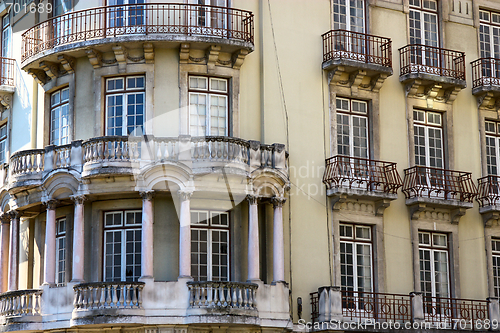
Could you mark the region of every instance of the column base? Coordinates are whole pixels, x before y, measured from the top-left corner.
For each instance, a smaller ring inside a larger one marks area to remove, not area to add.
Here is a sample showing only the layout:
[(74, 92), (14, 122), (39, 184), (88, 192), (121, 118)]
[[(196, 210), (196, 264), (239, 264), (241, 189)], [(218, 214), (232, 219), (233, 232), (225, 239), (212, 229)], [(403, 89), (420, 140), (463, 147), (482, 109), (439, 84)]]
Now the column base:
[(246, 283), (247, 282), (252, 283), (262, 283), (262, 280), (261, 280), (257, 278), (258, 279), (247, 279)]

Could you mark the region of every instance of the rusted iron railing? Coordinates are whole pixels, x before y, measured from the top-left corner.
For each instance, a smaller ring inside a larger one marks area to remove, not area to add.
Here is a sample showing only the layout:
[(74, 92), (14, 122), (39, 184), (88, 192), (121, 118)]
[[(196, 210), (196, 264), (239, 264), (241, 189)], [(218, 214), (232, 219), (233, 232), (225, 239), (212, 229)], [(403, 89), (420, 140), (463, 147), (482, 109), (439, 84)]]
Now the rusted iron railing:
[(14, 86), (14, 77), (15, 59), (0, 57), (0, 85), (3, 85)]
[(467, 172), (455, 171), (429, 167), (419, 166), (415, 166), (404, 170), (403, 192), (407, 199), (418, 197), (422, 197), (438, 199), (449, 199), (458, 200), (463, 202), (472, 203), (477, 194), (477, 189), (471, 177), (471, 173)]
[(452, 78), (461, 80), (465, 80), (465, 53), (463, 52), (445, 49), (437, 47), (415, 44), (410, 44), (399, 49), (401, 69), (400, 75), (415, 73), (435, 74), (444, 77)]
[(490, 58), (481, 58), (472, 62), (471, 61), (472, 73), (472, 81), (473, 85), (472, 88), (475, 88), (483, 86), (490, 86), (495, 85), (500, 86), (500, 59)]
[(326, 160), (326, 169), (323, 177), (323, 181), (329, 189), (336, 187), (343, 187), (351, 189), (361, 189), (371, 191), (378, 191), (388, 193), (397, 193), (397, 191), (402, 185), (402, 180), (396, 168), (396, 163), (379, 161), (367, 159), (352, 157), (337, 155)]
[(489, 319), (488, 305), (488, 301), (484, 300), (478, 300), (436, 297), (423, 296), (424, 317), (426, 322), (428, 322), (440, 328), (453, 328), (457, 330), (470, 329), (475, 330), (478, 322), (484, 323), (485, 319)]
[(500, 177), (493, 175), (489, 175), (478, 179), (478, 195), (476, 200), (478, 201), (480, 207), (496, 205), (500, 203)]
[(336, 59), (346, 59), (384, 66), (392, 69), (392, 44), (391, 39), (372, 35), (344, 30), (332, 30), (322, 35), (323, 41), (323, 62)]
[(239, 40), (252, 43), (254, 38), (254, 21), (253, 14), (249, 11), (225, 7), (191, 4), (147, 3), (98, 7), (64, 14), (45, 21), (27, 30), (22, 36), (22, 62), (44, 51), (59, 46), (85, 41), (125, 35), (170, 35), (205, 36)]

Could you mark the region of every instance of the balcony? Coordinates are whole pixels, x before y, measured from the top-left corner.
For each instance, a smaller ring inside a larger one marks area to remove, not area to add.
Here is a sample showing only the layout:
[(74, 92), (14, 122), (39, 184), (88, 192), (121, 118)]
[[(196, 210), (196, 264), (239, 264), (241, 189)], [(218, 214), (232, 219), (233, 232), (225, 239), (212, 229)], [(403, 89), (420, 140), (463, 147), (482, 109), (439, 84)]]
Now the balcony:
[[(465, 214), (465, 210), (473, 207), (473, 201), (477, 194), (477, 189), (472, 180), (471, 173), (429, 167), (415, 166), (404, 170), (404, 178), (402, 190), (406, 198), (406, 204), (412, 208), (412, 215), (421, 211), (427, 206), (431, 207), (449, 209), (453, 210), (451, 217), (453, 223), (458, 223), (459, 217)], [(418, 218), (416, 215), (412, 218)]]
[[(356, 199), (375, 201), (379, 203), (383, 203), (383, 208), (387, 207), (389, 202), (397, 198), (397, 191), (402, 185), (402, 181), (396, 167), (396, 163), (379, 161), (339, 155), (326, 160), (326, 166), (323, 181), (327, 188), (327, 195), (332, 197), (336, 200), (344, 201), (348, 197)], [(375, 213), (380, 214), (380, 212)]]
[(0, 104), (5, 108), (10, 108), (12, 103), (12, 99), (15, 89), (14, 75), (15, 71), (15, 63), (16, 63), (15, 59), (6, 58), (0, 57)]
[(472, 71), (472, 93), (478, 98), (479, 104), (482, 107), (490, 109), (494, 109), (497, 101), (500, 96), (500, 59), (490, 58), (481, 58), (471, 63)]
[(347, 86), (355, 89), (362, 88), (378, 92), (386, 78), (392, 75), (392, 43), (390, 39), (382, 37), (344, 30), (332, 30), (322, 35), (323, 41), (323, 69), (332, 73), (330, 83)]
[[(344, 291), (337, 287), (323, 287), (310, 294), (311, 302), (311, 316), (312, 322), (325, 323), (330, 321), (335, 322), (343, 328), (353, 328), (341, 323), (363, 322), (368, 323), (399, 323), (400, 327), (406, 327), (413, 328), (412, 323), (422, 323), (422, 329), (429, 329), (480, 330), (478, 323), (483, 323), (485, 319), (496, 320), (499, 315), (497, 299), (479, 300), (423, 296), (421, 293), (413, 292), (408, 295), (354, 291)], [(463, 325), (457, 328), (457, 323)], [(327, 330), (323, 328), (318, 330)]]
[(465, 66), (465, 53), (463, 52), (417, 44), (410, 44), (399, 49), (401, 69), (400, 74), (400, 81), (406, 85), (406, 91), (408, 96), (415, 97), (424, 97), (429, 100), (435, 100), (441, 102), (452, 103), (460, 90), (466, 87)]
[(493, 175), (489, 175), (478, 179), (478, 193), (477, 200), (479, 204), (479, 212), (483, 215), (483, 220), (486, 226), (492, 226), (492, 224), (497, 222), (500, 218), (500, 177)]
[[(74, 70), (74, 58), (87, 56), (94, 67), (102, 65), (102, 57), (104, 53), (115, 54), (115, 61), (125, 64), (127, 60), (154, 62), (154, 44), (159, 43), (174, 48), (182, 44), (189, 45), (201, 50), (217, 45), (220, 49), (213, 49), (218, 52), (225, 52), (236, 57), (244, 56), (254, 49), (254, 18), (251, 12), (234, 8), (188, 4), (147, 3), (139, 5), (135, 4), (99, 7), (76, 11), (52, 18), (36, 25), (22, 34), (22, 51), (21, 60), (23, 69), (29, 72), (43, 83), (51, 78)], [(138, 45), (143, 45), (134, 52), (133, 57), (129, 57), (130, 50)]]
[(56, 326), (61, 329), (91, 325), (118, 325), (122, 324), (145, 325), (178, 325), (219, 324), (223, 322), (230, 326), (237, 324), (246, 324), (285, 328), (288, 324), (289, 316), (288, 302), (289, 290), (284, 283), (268, 285), (262, 283), (222, 282), (196, 282), (179, 279), (179, 281), (161, 282), (150, 280), (143, 282), (101, 282), (74, 284), (70, 283), (64, 286), (51, 286), (45, 285), (39, 290), (22, 290), (0, 294), (0, 324), (9, 331), (16, 330), (22, 325), (21, 330), (47, 330)]

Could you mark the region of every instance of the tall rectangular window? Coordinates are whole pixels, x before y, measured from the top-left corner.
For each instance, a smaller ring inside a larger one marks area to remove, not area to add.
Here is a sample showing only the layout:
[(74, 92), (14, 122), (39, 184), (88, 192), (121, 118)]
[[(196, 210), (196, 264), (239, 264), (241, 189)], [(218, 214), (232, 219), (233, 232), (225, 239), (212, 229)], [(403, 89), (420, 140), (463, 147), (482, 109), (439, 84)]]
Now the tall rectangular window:
[[(480, 10), (479, 13), (480, 22), (479, 31), (480, 58), (491, 58), (500, 59), (500, 13), (497, 13), (484, 10)], [(500, 77), (500, 66), (498, 61), (487, 61), (483, 63), (482, 71), (484, 76), (491, 77)]]
[(229, 281), (229, 214), (225, 212), (198, 210), (191, 210), (191, 272), (195, 281)]
[(228, 115), (228, 80), (226, 79), (197, 76), (189, 76), (189, 85), (190, 135), (195, 136), (227, 136), (229, 132), (228, 127), (229, 116)]
[(500, 297), (500, 239), (492, 239), (492, 260), (494, 292), (495, 297)]
[[(226, 28), (227, 24), (227, 9), (226, 9), (228, 5), (227, 0), (189, 0), (189, 4), (200, 5), (193, 8), (196, 10), (192, 10), (191, 15), (191, 22), (190, 22), (192, 26), (206, 27), (217, 28)], [(196, 29), (194, 32), (196, 33)]]
[(337, 153), (341, 155), (362, 158), (369, 158), (368, 125), (368, 105), (366, 101), (354, 100), (343, 98), (336, 98), (337, 124)]
[(0, 126), (0, 163), (5, 163), (6, 161), (6, 153), (7, 133), (7, 124), (3, 124), (5, 125)]
[(364, 0), (333, 0), (333, 12), (334, 30), (346, 30), (361, 33), (365, 33), (365, 15)]
[(424, 297), (440, 297), (447, 298), (450, 294), (448, 261), (449, 253), (448, 235), (443, 233), (421, 231), (418, 233), (419, 243), (419, 254), (420, 276), (421, 290)]
[(414, 132), (414, 142), (415, 164), (418, 166), (424, 166), (438, 168), (444, 168), (443, 132), (442, 126), (442, 115), (439, 113), (420, 110), (413, 110)]
[[(144, 25), (145, 21), (145, 7), (140, 5), (145, 4), (146, 0), (108, 0), (107, 3), (108, 6), (115, 6), (108, 9), (108, 27), (111, 28), (127, 27), (140, 26)], [(137, 30), (136, 33), (142, 32), (141, 30)], [(135, 31), (130, 31), (127, 33), (132, 33)], [(119, 7), (120, 5), (124, 5), (123, 7)]]
[[(438, 20), (438, 5), (436, 0), (409, 0), (410, 8), (409, 16), (410, 32), (410, 44), (419, 44), (434, 47), (439, 47)], [(439, 59), (438, 54), (435, 50), (427, 48), (422, 48), (414, 47), (415, 52), (412, 56), (412, 62), (434, 67), (439, 67), (438, 64)]]
[(485, 130), (486, 152), (487, 174), (490, 175), (499, 175), (499, 166), (498, 164), (500, 160), (500, 123), (491, 121), (485, 121)]
[(137, 281), (141, 275), (141, 262), (142, 210), (126, 210), (120, 211), (105, 212), (104, 217), (104, 281), (108, 282), (125, 281)]
[(129, 76), (127, 77), (110, 78), (106, 80), (106, 135), (111, 136), (128, 136), (126, 135), (140, 136), (144, 134), (143, 127), (144, 127), (145, 105), (145, 76)]
[(69, 88), (65, 88), (55, 92), (51, 94), (50, 111), (50, 145), (63, 145), (69, 143)]
[(340, 224), (340, 252), (341, 274), (341, 288), (345, 291), (371, 292), (373, 287), (372, 256), (372, 231), (371, 227), (351, 224)]
[(66, 236), (66, 218), (61, 218), (56, 221), (56, 280), (56, 284), (60, 285), (66, 283), (66, 243), (67, 245)]
[(7, 15), (3, 16), (2, 19), (2, 32), (1, 39), (2, 37), (1, 46), (1, 57), (7, 58), (11, 58), (12, 54), (11, 53), (11, 45), (12, 31), (10, 23), (10, 18), (8, 13)]

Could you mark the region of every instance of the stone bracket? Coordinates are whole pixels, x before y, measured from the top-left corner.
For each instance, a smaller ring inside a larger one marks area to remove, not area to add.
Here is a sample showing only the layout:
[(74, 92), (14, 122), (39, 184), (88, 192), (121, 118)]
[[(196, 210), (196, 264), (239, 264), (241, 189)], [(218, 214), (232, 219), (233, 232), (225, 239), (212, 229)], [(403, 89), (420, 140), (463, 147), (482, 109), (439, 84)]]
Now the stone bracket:
[(454, 88), (447, 89), (444, 94), (444, 96), (446, 103), (453, 103), (455, 100), (458, 94), (461, 90), (463, 88), (457, 87), (452, 87)]
[(233, 64), (232, 64), (234, 69), (240, 69), (243, 63), (245, 58), (248, 54), (248, 50), (244, 49), (241, 49), (233, 53), (232, 58)]
[(340, 83), (340, 80), (342, 75), (345, 71), (345, 70), (344, 66), (337, 66), (328, 73), (328, 83), (331, 84), (335, 84)]
[(61, 64), (68, 74), (74, 73), (75, 69), (75, 58), (67, 55), (59, 55), (58, 58), (59, 61), (61, 61)]
[(333, 211), (338, 211), (340, 210), (340, 206), (341, 204), (346, 202), (348, 196), (346, 195), (348, 194), (342, 194), (335, 196), (332, 200), (332, 207)]
[(374, 206), (375, 208), (375, 216), (383, 216), (385, 209), (389, 207), (391, 200), (387, 199), (384, 199), (376, 201)]
[(373, 92), (379, 92), (384, 82), (388, 76), (388, 74), (382, 73), (379, 74), (374, 76), (371, 80), (370, 85)]
[(496, 211), (492, 211), (490, 212), (481, 214), (483, 219), (484, 226), (487, 227), (491, 227), (499, 222), (500, 218), (500, 212)]
[(350, 74), (349, 79), (349, 83), (351, 86), (351, 92), (355, 97), (358, 93), (359, 87), (363, 79), (366, 75), (366, 71), (362, 70), (358, 70)]
[[(406, 97), (421, 97), (426, 99), (428, 108), (433, 108), (433, 102), (436, 101), (442, 102), (450, 104), (454, 102), (459, 92), (463, 89), (461, 86), (445, 87), (439, 83), (433, 83), (424, 85), (421, 79), (411, 79), (406, 83), (405, 87)], [(423, 93), (421, 89), (419, 94), (419, 88), (423, 88)]]
[(221, 49), (221, 46), (217, 45), (212, 45), (206, 50), (207, 68), (208, 73), (214, 73), (215, 71), (215, 67), (218, 60)]
[(7, 93), (0, 95), (0, 103), (5, 109), (9, 109), (12, 105), (12, 99), (13, 93)]
[(40, 64), (40, 66), (45, 72), (50, 79), (52, 79), (56, 78), (60, 76), (59, 64), (57, 63), (52, 62), (48, 61), (41, 61)]
[(154, 57), (155, 57), (153, 44), (151, 43), (144, 43), (143, 45), (144, 57), (145, 61), (147, 64), (151, 64), (154, 63)]
[(117, 59), (119, 69), (119, 73), (126, 73), (127, 66), (127, 62), (128, 50), (124, 46), (118, 45), (117, 46), (113, 46), (112, 49), (115, 55), (116, 61)]
[(182, 43), (180, 46), (179, 53), (179, 62), (183, 64), (187, 64), (189, 61), (190, 48), (190, 44), (186, 43)]
[(45, 71), (41, 69), (30, 68), (29, 70), (28, 68), (28, 74), (32, 75), (35, 80), (38, 84), (43, 85), (47, 83), (50, 79), (47, 75)]
[(415, 204), (410, 206), (410, 218), (413, 220), (418, 220), (420, 217), (420, 212), (424, 211), (426, 207), (426, 204), (424, 203), (417, 203)]
[(86, 50), (86, 53), (89, 59), (89, 61), (95, 70), (96, 69), (101, 68), (103, 63), (102, 62), (102, 53), (94, 49), (90, 48)]
[(464, 208), (459, 208), (452, 210), (450, 213), (451, 223), (454, 224), (458, 224), (461, 216), (462, 217), (466, 213), (466, 209)]
[(412, 97), (416, 96), (418, 88), (420, 87), (422, 83), (421, 80), (415, 79), (416, 80), (412, 80), (405, 85), (405, 90), (407, 98), (408, 97)]

